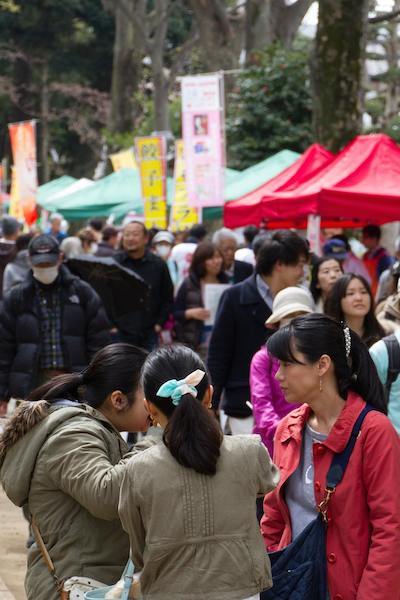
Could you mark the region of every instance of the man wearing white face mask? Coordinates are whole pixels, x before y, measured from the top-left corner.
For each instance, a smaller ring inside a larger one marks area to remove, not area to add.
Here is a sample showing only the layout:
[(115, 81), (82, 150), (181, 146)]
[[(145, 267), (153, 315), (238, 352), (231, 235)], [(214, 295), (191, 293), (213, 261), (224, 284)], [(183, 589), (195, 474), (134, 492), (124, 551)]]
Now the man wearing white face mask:
[(154, 253), (164, 260), (167, 264), (172, 282), (176, 288), (178, 276), (177, 264), (171, 257), (172, 249), (174, 245), (174, 235), (168, 231), (159, 231), (154, 237), (152, 241), (152, 245)]
[(109, 332), (111, 327), (100, 299), (91, 286), (71, 274), (66, 267), (62, 265), (62, 255), (57, 241), (50, 235), (39, 235), (30, 242), (28, 250), (32, 268), (25, 281), (15, 287), (6, 295), (3, 308), (0, 313), (0, 413), (9, 397), (25, 398), (33, 388), (60, 373), (77, 372), (84, 370), (94, 353), (109, 343)]

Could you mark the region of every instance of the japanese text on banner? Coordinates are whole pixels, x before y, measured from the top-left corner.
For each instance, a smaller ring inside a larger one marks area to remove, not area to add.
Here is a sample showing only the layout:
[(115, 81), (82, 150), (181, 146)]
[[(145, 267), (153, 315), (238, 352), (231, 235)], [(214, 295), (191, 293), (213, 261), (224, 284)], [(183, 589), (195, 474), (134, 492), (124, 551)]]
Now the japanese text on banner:
[(183, 140), (177, 140), (175, 146), (174, 186), (173, 201), (170, 218), (170, 229), (173, 231), (181, 231), (189, 228), (198, 222), (198, 212), (196, 208), (189, 206), (186, 182), (185, 177)]
[(8, 124), (14, 165), (15, 187), (17, 195), (15, 201), (21, 204), (25, 220), (29, 225), (36, 221), (37, 217), (36, 206), (37, 184), (36, 138), (36, 125), (35, 121), (27, 121), (25, 122)]
[(135, 149), (140, 172), (142, 196), (144, 204), (144, 208), (145, 226), (149, 228), (154, 227), (161, 229), (166, 229), (167, 225), (166, 181), (166, 147), (164, 138), (155, 136), (135, 138)]
[(185, 169), (189, 203), (192, 206), (202, 207), (223, 205), (224, 196), (225, 139), (224, 132), (224, 107), (223, 78), (221, 74), (190, 76), (182, 78), (182, 124), (184, 147)]

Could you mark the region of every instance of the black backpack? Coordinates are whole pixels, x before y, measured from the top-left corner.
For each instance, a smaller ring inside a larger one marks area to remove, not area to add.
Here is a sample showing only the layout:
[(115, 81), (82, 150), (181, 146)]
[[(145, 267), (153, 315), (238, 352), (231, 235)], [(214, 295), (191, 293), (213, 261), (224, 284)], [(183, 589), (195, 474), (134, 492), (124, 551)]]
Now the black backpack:
[(385, 386), (388, 399), (391, 389), (392, 385), (395, 381), (400, 373), (400, 345), (398, 340), (396, 336), (393, 334), (382, 339), (386, 346), (388, 354), (388, 366), (386, 382)]

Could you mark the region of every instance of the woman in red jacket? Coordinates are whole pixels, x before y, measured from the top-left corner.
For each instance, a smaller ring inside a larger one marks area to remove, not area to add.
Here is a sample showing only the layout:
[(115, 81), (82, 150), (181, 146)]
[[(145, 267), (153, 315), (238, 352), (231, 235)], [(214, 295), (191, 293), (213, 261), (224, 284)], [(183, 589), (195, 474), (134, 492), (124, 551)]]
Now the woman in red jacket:
[(376, 408), (366, 416), (343, 478), (329, 502), (326, 548), (329, 594), (330, 600), (400, 600), (400, 443), (396, 432), (386, 416), (385, 395), (366, 347), (355, 333), (325, 315), (315, 314), (297, 318), (270, 338), (267, 343), (269, 353), (279, 359), (280, 367), (276, 375), (287, 401), (302, 404), (283, 419), (278, 426), (275, 439), (274, 461), (281, 469), (281, 480), (275, 491), (265, 497), (261, 527), (267, 551), (285, 548), (316, 516), (317, 506), (323, 500), (327, 473), (334, 455), (343, 451), (355, 422), (366, 402)]

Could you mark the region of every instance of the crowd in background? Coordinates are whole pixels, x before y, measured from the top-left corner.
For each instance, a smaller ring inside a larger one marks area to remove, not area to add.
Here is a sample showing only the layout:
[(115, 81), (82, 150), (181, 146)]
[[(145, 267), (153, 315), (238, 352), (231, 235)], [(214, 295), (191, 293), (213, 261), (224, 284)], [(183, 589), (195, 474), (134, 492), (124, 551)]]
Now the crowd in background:
[[(366, 415), (365, 433), (349, 465), (349, 475), (336, 493), (331, 513), (337, 525), (327, 543), (329, 593), (331, 598), (394, 598), (400, 588), (393, 564), (400, 544), (398, 523), (387, 516), (399, 514), (400, 416), (400, 238), (393, 257), (380, 245), (381, 228), (370, 224), (361, 231), (364, 254), (358, 257), (343, 232), (324, 239), (322, 257), (312, 253), (306, 239), (292, 230), (270, 232), (247, 226), (240, 244), (236, 233), (224, 227), (211, 233), (201, 224), (184, 233), (150, 230), (134, 219), (118, 229), (94, 218), (74, 236), (66, 236), (61, 215), (54, 214), (46, 232), (22, 233), (16, 219), (3, 218), (0, 254), (3, 297), (0, 312), (0, 402), (4, 413), (10, 398), (24, 401), (0, 441), (1, 482), (14, 502), (39, 519), (61, 570), (78, 573), (87, 559), (76, 560), (78, 533), (66, 532), (65, 539), (55, 533), (71, 510), (93, 564), (86, 574), (96, 577), (96, 562), (103, 565), (102, 579), (111, 582), (120, 575), (129, 550), (140, 571), (144, 597), (155, 598), (166, 589), (173, 600), (199, 586), (213, 599), (255, 600), (272, 584), (265, 552), (281, 549), (300, 536), (315, 519), (315, 502), (324, 502), (324, 481), (333, 455), (343, 451), (361, 412)], [(116, 264), (145, 282), (149, 295), (115, 318), (91, 285), (69, 271), (68, 262), (86, 258), (93, 264)], [(37, 551), (30, 555), (27, 580), (28, 598), (57, 598)], [(149, 420), (163, 431), (162, 447), (159, 428), (145, 436), (142, 455), (138, 444), (130, 453), (117, 432), (146, 430)], [(255, 518), (254, 499), (268, 494), (258, 507), (264, 549)], [(116, 564), (104, 574), (115, 546)], [(346, 498), (353, 498), (359, 509), (356, 517)], [(239, 436), (257, 432), (262, 442)], [(211, 568), (210, 555), (213, 559), (213, 578), (203, 576)], [(385, 584), (376, 581), (375, 572), (383, 573)], [(103, 539), (116, 540), (97, 551)], [(143, 385), (145, 402), (138, 401)], [(64, 546), (75, 549), (71, 556)]]

